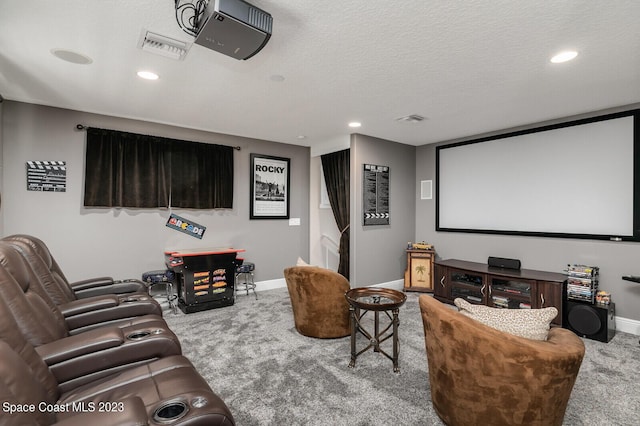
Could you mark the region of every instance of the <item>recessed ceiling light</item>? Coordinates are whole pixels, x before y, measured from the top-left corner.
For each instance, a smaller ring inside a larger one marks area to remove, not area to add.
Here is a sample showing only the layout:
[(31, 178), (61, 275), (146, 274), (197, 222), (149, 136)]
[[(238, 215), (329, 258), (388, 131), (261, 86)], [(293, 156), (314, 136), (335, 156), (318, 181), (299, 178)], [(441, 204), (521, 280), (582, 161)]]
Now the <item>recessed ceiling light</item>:
[(307, 138), (306, 137), (305, 135), (298, 135), (297, 138), (298, 139), (302, 140)]
[(155, 73), (150, 71), (138, 71), (137, 74), (139, 77), (148, 80), (156, 80), (159, 78), (158, 74)]
[(80, 65), (90, 64), (94, 61), (88, 56), (66, 49), (56, 48), (50, 50), (51, 54), (64, 61), (76, 64), (82, 64)]
[(561, 63), (569, 61), (577, 57), (578, 53), (579, 52), (573, 51), (563, 51), (553, 56), (550, 60), (550, 62), (555, 63)]
[(361, 127), (362, 124), (359, 122), (352, 122), (348, 123), (348, 126), (352, 128), (357, 128)]

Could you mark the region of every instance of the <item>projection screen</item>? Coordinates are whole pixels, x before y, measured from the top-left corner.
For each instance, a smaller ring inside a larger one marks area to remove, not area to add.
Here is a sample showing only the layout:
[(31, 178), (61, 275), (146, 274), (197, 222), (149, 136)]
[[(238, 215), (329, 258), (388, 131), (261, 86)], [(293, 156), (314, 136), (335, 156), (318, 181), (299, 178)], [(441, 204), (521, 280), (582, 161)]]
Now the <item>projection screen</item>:
[(638, 110), (627, 112), (460, 143), (436, 147), (436, 230), (441, 231), (471, 232), (622, 240), (637, 240), (640, 236), (635, 221), (637, 216), (634, 189), (637, 174), (635, 170), (637, 131)]

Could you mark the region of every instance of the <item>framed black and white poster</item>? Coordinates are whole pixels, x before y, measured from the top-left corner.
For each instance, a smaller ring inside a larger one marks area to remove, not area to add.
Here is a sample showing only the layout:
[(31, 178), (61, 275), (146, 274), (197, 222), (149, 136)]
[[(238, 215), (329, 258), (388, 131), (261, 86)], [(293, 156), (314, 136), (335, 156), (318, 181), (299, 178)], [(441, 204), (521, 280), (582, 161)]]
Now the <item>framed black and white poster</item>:
[(289, 189), (290, 177), (289, 173), (290, 165), (290, 159), (278, 157), (255, 154), (250, 154), (251, 165), (250, 214), (250, 219), (289, 219)]
[(66, 161), (26, 161), (27, 185), (27, 190), (32, 191), (66, 192)]
[(389, 167), (369, 164), (364, 164), (363, 177), (363, 225), (389, 225), (390, 221), (389, 206)]

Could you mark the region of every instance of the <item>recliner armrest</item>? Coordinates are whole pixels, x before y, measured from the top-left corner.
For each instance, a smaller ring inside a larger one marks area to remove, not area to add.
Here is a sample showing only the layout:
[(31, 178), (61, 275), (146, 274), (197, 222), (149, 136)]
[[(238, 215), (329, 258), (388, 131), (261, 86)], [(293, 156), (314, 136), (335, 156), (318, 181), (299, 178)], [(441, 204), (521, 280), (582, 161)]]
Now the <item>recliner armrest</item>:
[(92, 278), (78, 281), (70, 283), (70, 287), (74, 292), (88, 289), (98, 287), (102, 287), (110, 285), (114, 283), (113, 277), (95, 277), (97, 278)]
[(84, 384), (95, 381), (123, 370), (161, 358), (181, 354), (180, 344), (176, 336), (165, 325), (155, 326), (132, 326), (123, 328), (113, 327), (91, 330), (77, 335), (71, 336), (37, 347), (36, 351), (46, 364), (58, 383), (59, 390), (64, 393)]
[(36, 351), (45, 362), (49, 366), (56, 364), (85, 355), (116, 347), (121, 346), (125, 340), (122, 329), (115, 327), (109, 327), (100, 329), (90, 330), (81, 334), (70, 336), (36, 347)]
[(95, 296), (90, 298), (73, 301), (59, 306), (65, 320), (70, 334), (75, 334), (91, 329), (115, 323), (120, 321), (145, 315), (153, 315), (162, 316), (162, 308), (159, 303), (148, 295), (143, 293), (136, 293), (125, 295), (111, 295)]
[(134, 279), (114, 280), (110, 277), (103, 277), (101, 278), (91, 279), (75, 282), (70, 284), (71, 288), (78, 299), (82, 299), (93, 296), (109, 294), (123, 294), (139, 292), (148, 293), (149, 287), (146, 283), (140, 280)]
[(69, 302), (59, 305), (58, 306), (61, 312), (65, 318), (102, 309), (111, 308), (120, 305), (120, 299), (114, 295), (101, 295)]

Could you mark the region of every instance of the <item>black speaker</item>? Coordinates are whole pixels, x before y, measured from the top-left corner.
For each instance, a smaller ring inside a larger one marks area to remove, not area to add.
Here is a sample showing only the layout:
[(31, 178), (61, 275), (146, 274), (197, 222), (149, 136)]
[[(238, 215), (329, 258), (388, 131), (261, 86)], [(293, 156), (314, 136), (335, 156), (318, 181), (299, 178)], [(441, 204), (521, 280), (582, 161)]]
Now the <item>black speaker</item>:
[(487, 262), (489, 267), (497, 267), (501, 268), (519, 270), (521, 267), (521, 263), (519, 259), (515, 259), (496, 257), (489, 257)]
[(567, 300), (564, 312), (563, 326), (568, 329), (574, 332), (579, 336), (607, 343), (615, 336), (615, 303), (611, 303), (607, 305), (594, 304), (577, 301)]

